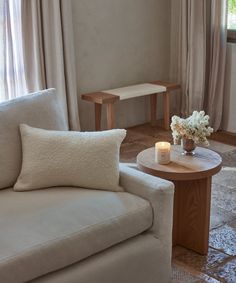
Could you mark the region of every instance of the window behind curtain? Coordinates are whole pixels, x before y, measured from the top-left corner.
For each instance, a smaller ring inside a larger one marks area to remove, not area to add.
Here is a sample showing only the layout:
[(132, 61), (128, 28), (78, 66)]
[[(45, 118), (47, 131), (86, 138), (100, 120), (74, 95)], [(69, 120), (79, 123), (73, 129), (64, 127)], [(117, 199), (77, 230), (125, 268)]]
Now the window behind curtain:
[(0, 0), (0, 102), (5, 98), (4, 89), (4, 43), (3, 38), (4, 20), (4, 10), (3, 12), (4, 5), (4, 0)]
[(229, 0), (228, 3), (228, 29), (231, 29), (236, 30), (236, 0)]
[(23, 60), (22, 39), (21, 20), (21, 0), (0, 0), (0, 101), (8, 100), (26, 94), (26, 87), (24, 67)]
[(236, 43), (236, 0), (228, 0), (228, 22), (227, 26), (228, 30), (228, 41)]

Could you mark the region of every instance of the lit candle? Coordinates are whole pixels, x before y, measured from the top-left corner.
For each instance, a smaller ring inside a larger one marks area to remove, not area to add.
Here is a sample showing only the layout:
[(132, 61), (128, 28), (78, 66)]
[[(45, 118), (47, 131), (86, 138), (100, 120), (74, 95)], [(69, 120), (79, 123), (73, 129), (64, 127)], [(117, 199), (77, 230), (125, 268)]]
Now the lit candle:
[(160, 164), (166, 164), (170, 163), (170, 147), (171, 147), (170, 143), (166, 142), (157, 142), (155, 145), (155, 162), (158, 162)]

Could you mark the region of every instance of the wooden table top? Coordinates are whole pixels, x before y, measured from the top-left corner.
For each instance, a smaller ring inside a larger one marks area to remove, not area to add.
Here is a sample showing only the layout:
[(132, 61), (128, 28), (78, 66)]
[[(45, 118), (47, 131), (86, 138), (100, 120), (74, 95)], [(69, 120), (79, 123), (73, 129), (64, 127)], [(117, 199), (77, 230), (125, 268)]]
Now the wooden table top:
[(175, 145), (171, 147), (171, 162), (167, 165), (161, 165), (155, 162), (155, 148), (153, 147), (145, 150), (139, 153), (137, 157), (137, 163), (139, 168), (143, 171), (149, 174), (173, 181), (176, 180), (193, 180), (205, 178), (210, 177), (218, 173), (221, 169), (222, 160), (219, 154), (211, 150), (201, 147), (196, 147), (194, 156), (186, 156), (181, 154), (183, 151), (180, 145)]

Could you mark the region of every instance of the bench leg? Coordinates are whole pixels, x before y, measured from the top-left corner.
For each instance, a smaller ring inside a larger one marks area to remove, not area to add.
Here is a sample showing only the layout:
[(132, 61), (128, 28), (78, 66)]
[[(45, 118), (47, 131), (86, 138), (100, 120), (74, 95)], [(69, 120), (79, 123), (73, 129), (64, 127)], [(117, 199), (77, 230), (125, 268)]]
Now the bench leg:
[(100, 131), (101, 129), (101, 113), (102, 105), (97, 103), (95, 103), (95, 129), (96, 131)]
[(114, 112), (114, 103), (107, 103), (107, 128), (109, 129), (113, 129), (114, 127), (114, 119), (115, 121)]
[(167, 130), (171, 129), (170, 128), (170, 94), (169, 92), (165, 92), (164, 94), (163, 92), (163, 107), (164, 123), (164, 128)]
[(157, 108), (156, 110), (157, 104), (157, 94), (151, 94), (150, 97), (150, 104), (151, 120), (151, 126), (155, 126), (157, 122), (156, 120)]

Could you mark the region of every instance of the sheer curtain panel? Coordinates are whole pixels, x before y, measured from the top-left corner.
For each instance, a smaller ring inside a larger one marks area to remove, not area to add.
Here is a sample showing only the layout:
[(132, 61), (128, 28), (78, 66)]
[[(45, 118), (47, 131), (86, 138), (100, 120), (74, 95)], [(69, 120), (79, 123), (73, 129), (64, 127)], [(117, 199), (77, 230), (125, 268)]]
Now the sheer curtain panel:
[(80, 125), (78, 111), (77, 86), (76, 78), (75, 57), (72, 20), (71, 0), (36, 0), (32, 1), (26, 0), (22, 0), (23, 43), (25, 68), (27, 81), (27, 87), (30, 91), (34, 91), (38, 89), (48, 88), (52, 87), (57, 89), (57, 93), (63, 104), (65, 113), (67, 115), (70, 129), (75, 130), (80, 130)]
[(0, 64), (0, 102), (14, 98), (26, 94), (26, 85), (24, 67), (23, 59), (22, 40), (21, 12), (21, 1), (17, 0), (0, 0)]
[(170, 78), (180, 83), (182, 87), (182, 92), (180, 96), (178, 109), (182, 116), (190, 115), (195, 110), (200, 110), (204, 109), (210, 116), (212, 125), (216, 131), (220, 128), (222, 118), (225, 74), (225, 64), (227, 37), (226, 16), (227, 0), (173, 0), (172, 5), (171, 56)]

